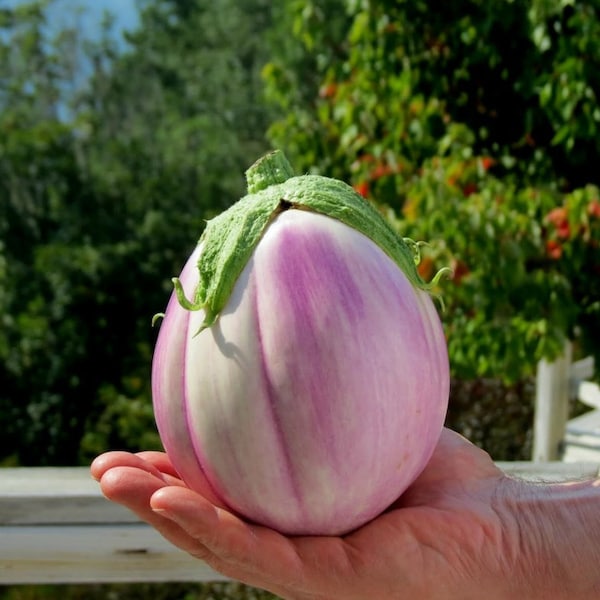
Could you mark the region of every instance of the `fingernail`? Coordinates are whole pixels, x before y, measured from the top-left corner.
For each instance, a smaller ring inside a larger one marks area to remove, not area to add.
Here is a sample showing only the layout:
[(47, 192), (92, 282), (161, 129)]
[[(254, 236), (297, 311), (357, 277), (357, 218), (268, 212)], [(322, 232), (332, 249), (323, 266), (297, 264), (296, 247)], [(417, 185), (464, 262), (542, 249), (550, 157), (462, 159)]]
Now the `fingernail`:
[(172, 512), (169, 511), (163, 508), (152, 508), (153, 512), (157, 515), (169, 520), (176, 521), (176, 519)]

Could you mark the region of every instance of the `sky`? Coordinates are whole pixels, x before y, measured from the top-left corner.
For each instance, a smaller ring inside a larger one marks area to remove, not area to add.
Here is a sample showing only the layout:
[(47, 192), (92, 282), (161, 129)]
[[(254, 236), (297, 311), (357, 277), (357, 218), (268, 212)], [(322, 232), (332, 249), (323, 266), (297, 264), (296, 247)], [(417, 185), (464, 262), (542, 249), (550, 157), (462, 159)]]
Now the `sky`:
[(114, 15), (116, 20), (115, 25), (116, 32), (120, 32), (124, 29), (131, 29), (135, 27), (137, 23), (137, 9), (135, 0), (55, 0), (55, 5), (49, 15), (50, 20), (63, 18), (78, 6), (84, 6), (85, 10), (82, 16), (82, 25), (85, 33), (93, 37), (95, 33), (99, 31), (104, 12), (107, 11)]
[[(110, 12), (116, 18), (113, 27), (113, 32), (117, 41), (122, 40), (122, 31), (129, 29), (135, 29), (138, 23), (137, 0), (52, 0), (46, 21), (51, 31), (59, 31), (65, 27), (73, 26), (74, 19), (80, 31), (86, 39), (97, 39), (101, 32), (101, 25), (105, 11)], [(0, 0), (0, 8), (11, 7), (26, 3), (31, 0)], [(87, 76), (88, 68), (86, 61), (82, 59), (78, 78), (83, 82)], [(69, 110), (63, 107), (59, 109), (59, 118), (69, 119)], [(82, 7), (83, 11), (78, 14), (78, 9)]]
[[(104, 12), (108, 11), (115, 16), (115, 33), (119, 36), (123, 29), (134, 29), (138, 22), (138, 15), (136, 0), (54, 0), (48, 15), (50, 25), (60, 27), (61, 23), (69, 22), (69, 17), (73, 17), (78, 7), (83, 7), (84, 11), (80, 19), (82, 29), (85, 35), (93, 38), (100, 32), (100, 25)], [(0, 0), (0, 7), (5, 6), (9, 7), (28, 2), (25, 0)]]

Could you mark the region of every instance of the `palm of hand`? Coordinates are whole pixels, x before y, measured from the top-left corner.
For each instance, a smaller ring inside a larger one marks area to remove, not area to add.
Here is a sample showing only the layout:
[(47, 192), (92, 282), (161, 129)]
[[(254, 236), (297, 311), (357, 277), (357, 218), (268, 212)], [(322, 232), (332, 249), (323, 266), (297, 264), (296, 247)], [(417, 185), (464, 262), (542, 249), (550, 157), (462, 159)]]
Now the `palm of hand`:
[(345, 537), (286, 537), (266, 528), (247, 523), (211, 503), (216, 500), (207, 488), (204, 497), (188, 489), (178, 478), (166, 456), (161, 453), (132, 454), (115, 452), (102, 455), (92, 464), (92, 474), (100, 481), (103, 492), (110, 499), (125, 505), (153, 526), (175, 545), (208, 563), (218, 571), (249, 584), (267, 589), (284, 598), (297, 600), (341, 598), (347, 600), (407, 598), (418, 599), (469, 598), (467, 588), (471, 584), (476, 588), (504, 568), (497, 558), (507, 555), (506, 541), (509, 537), (495, 508), (495, 499), (505, 478), (487, 455), (453, 432), (445, 430), (429, 465), (407, 492), (385, 514)]

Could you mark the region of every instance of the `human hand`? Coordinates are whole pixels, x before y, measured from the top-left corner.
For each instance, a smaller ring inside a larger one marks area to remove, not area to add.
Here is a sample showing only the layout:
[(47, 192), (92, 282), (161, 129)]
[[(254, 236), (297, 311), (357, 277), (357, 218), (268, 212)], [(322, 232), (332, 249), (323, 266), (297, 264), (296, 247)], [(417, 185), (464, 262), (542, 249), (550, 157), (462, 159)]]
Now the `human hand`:
[(525, 599), (570, 597), (546, 592), (544, 581), (532, 574), (541, 565), (547, 568), (534, 531), (530, 544), (524, 543), (522, 527), (517, 517), (521, 506), (514, 495), (524, 499), (524, 506), (531, 503), (518, 483), (508, 479), (494, 464), (488, 455), (454, 432), (444, 430), (435, 453), (423, 473), (389, 510), (363, 527), (343, 537), (287, 537), (267, 528), (246, 522), (218, 505), (208, 486), (203, 496), (188, 489), (180, 479), (164, 453), (145, 452), (136, 455), (112, 451), (99, 457), (92, 464), (92, 473), (109, 499), (127, 506), (174, 544), (227, 576), (256, 587), (267, 589), (285, 599), (304, 600), (424, 599), (463, 600), (485, 598), (489, 600), (519, 597)]

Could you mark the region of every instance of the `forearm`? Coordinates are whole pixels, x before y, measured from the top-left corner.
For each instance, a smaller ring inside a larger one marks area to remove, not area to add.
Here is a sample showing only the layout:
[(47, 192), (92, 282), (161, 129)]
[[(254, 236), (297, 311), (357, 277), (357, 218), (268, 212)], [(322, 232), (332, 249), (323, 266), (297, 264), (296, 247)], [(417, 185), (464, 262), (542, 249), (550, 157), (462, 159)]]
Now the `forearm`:
[(509, 480), (503, 494), (503, 502), (512, 522), (513, 548), (515, 560), (515, 582), (522, 581), (529, 587), (527, 599), (576, 600), (600, 597), (600, 479), (591, 481), (557, 484), (535, 484)]

